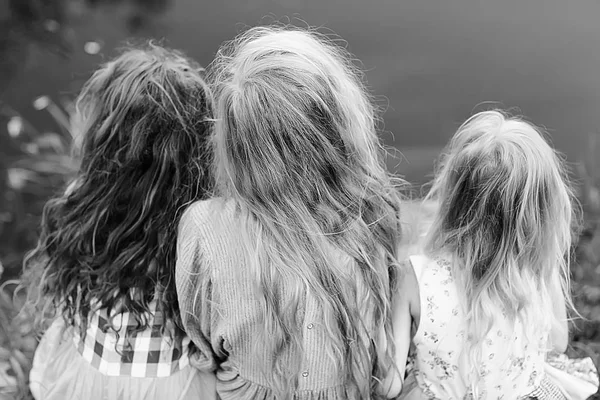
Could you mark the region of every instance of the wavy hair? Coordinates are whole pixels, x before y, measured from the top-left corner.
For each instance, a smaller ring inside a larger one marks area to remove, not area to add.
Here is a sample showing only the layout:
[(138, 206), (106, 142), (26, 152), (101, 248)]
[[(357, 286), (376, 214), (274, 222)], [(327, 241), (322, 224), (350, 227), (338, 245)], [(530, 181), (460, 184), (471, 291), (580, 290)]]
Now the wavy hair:
[[(375, 376), (384, 376), (392, 356), (378, 345), (381, 326), (391, 339), (390, 302), (396, 246), (400, 239), (398, 194), (382, 162), (380, 145), (376, 132), (375, 109), (362, 82), (360, 73), (345, 50), (316, 32), (285, 27), (258, 27), (247, 31), (221, 48), (213, 64), (217, 119), (213, 140), (215, 155), (215, 178), (218, 192), (235, 202), (243, 217), (242, 235), (261, 300), (262, 323), (258, 329), (257, 344), (271, 346), (272, 370), (264, 371), (280, 398), (289, 398), (297, 384), (299, 363), (288, 365), (284, 356), (288, 351), (301, 355), (303, 331), (293, 311), (300, 309), (305, 291), (310, 292), (320, 304), (329, 338), (330, 356), (336, 361), (342, 381), (363, 399), (374, 397)], [(291, 297), (280, 301), (279, 294), (284, 286)]]
[[(524, 120), (506, 115), (498, 111), (487, 111), (476, 114), (463, 124), (451, 140), (441, 160), (429, 197), (439, 202), (439, 209), (426, 240), (425, 248), (431, 253), (448, 252), (454, 257), (453, 274), (463, 289), (470, 340), (463, 353), (472, 368), (480, 364), (480, 344), (491, 328), (497, 315), (504, 313), (512, 325), (518, 320), (537, 331), (524, 332), (531, 343), (554, 323), (560, 324), (553, 310), (553, 297), (562, 296), (571, 308), (569, 264), (573, 229), (575, 220), (573, 197), (564, 163), (558, 153), (545, 141), (540, 130)], [(472, 372), (470, 384), (477, 388), (478, 371)]]
[(213, 107), (211, 91), (203, 79), (200, 66), (179, 52), (150, 43), (146, 46), (126, 49), (122, 54), (99, 68), (85, 84), (77, 100), (76, 153), (80, 161), (77, 177), (65, 193), (48, 201), (43, 212), (39, 242), (25, 260), (25, 275), (31, 288), (28, 302), (43, 323), (47, 316), (61, 314), (69, 325), (79, 326), (84, 335), (89, 314), (96, 304), (109, 310), (129, 312), (138, 321), (137, 331), (148, 327), (147, 314), (150, 302), (156, 300), (167, 321), (180, 322), (174, 279), (177, 225), (184, 207), (189, 203), (205, 197), (211, 188), (209, 146)]

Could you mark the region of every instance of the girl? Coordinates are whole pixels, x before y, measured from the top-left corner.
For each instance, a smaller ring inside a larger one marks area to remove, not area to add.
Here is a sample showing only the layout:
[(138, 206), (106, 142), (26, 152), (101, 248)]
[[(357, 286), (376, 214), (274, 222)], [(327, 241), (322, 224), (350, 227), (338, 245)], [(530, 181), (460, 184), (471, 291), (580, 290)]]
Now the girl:
[(397, 351), (396, 362), (398, 366), (405, 366), (413, 324), (412, 341), (415, 347), (415, 376), (420, 390), (428, 399), (517, 399), (528, 397), (543, 399), (562, 399), (563, 395), (548, 379), (544, 371), (545, 354), (550, 350), (565, 351), (568, 338), (566, 306), (572, 306), (569, 294), (569, 256), (573, 216), (572, 197), (564, 167), (557, 153), (548, 145), (535, 127), (517, 118), (510, 118), (497, 111), (478, 113), (464, 123), (450, 142), (429, 195), (439, 206), (426, 238), (422, 255), (412, 257), (394, 302), (394, 330)]
[(391, 338), (390, 293), (394, 277), (390, 274), (400, 233), (398, 196), (383, 166), (375, 126), (374, 109), (347, 53), (316, 33), (285, 28), (263, 27), (251, 29), (219, 50), (213, 66), (217, 97), (217, 119), (213, 139), (215, 155), (214, 168), (219, 198), (195, 203), (183, 215), (178, 239), (177, 284), (184, 327), (202, 354), (201, 369), (217, 373), (217, 392), (222, 399), (367, 399), (375, 397), (376, 378), (392, 366), (391, 350), (380, 344), (380, 335)]
[(59, 316), (44, 336), (37, 350), (31, 375), (31, 388), (36, 399), (190, 399), (198, 397), (210, 380), (190, 366), (190, 340), (177, 327), (179, 316), (174, 280), (176, 229), (183, 207), (190, 202), (205, 197), (210, 187), (207, 172), (207, 141), (212, 115), (211, 94), (199, 72), (199, 66), (179, 53), (152, 44), (142, 49), (130, 49), (98, 70), (85, 85), (77, 101), (78, 144), (81, 160), (77, 177), (66, 193), (49, 201), (43, 211), (41, 236), (37, 247), (26, 260), (26, 269), (31, 281), (29, 302), (43, 323), (55, 315)]

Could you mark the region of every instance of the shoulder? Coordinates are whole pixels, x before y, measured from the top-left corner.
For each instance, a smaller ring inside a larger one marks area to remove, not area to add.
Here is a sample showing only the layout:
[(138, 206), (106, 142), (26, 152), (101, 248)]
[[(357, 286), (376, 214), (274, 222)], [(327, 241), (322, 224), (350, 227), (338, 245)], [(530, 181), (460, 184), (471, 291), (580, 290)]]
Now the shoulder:
[(412, 260), (414, 256), (412, 256), (401, 263), (401, 268), (402, 272), (400, 280), (399, 291), (401, 296), (407, 301), (411, 304), (417, 300), (419, 296), (419, 280), (416, 274), (415, 268)]
[(447, 281), (449, 270), (449, 264), (445, 258), (440, 258), (434, 255), (429, 255), (422, 253), (409, 256), (404, 262), (402, 268), (402, 280), (400, 290), (404, 292), (411, 304), (419, 304), (422, 290), (427, 291), (427, 287), (439, 287), (441, 281)]
[(219, 225), (214, 220), (215, 210), (221, 200), (218, 199), (209, 199), (195, 202), (188, 206), (182, 215), (179, 224), (177, 238), (177, 250), (178, 264), (191, 263), (197, 263), (197, 258), (201, 256), (205, 256), (205, 250), (211, 247), (205, 243), (210, 241), (211, 243), (215, 225)]
[(436, 262), (432, 258), (426, 255), (422, 254), (416, 254), (408, 257), (407, 264), (408, 264), (408, 268), (411, 272), (413, 276), (417, 279), (421, 278), (424, 272), (431, 267), (431, 264)]
[(233, 215), (234, 207), (231, 201), (228, 201), (222, 198), (212, 198), (214, 199), (203, 200), (195, 202), (189, 205), (183, 213), (179, 223), (179, 235), (185, 235), (194, 234), (196, 235), (211, 231), (212, 227), (221, 225), (225, 216), (229, 215)]
[(223, 213), (231, 202), (219, 197), (210, 199), (197, 201), (187, 206), (181, 218), (181, 222), (190, 221), (197, 223), (208, 222), (215, 217), (216, 213)]

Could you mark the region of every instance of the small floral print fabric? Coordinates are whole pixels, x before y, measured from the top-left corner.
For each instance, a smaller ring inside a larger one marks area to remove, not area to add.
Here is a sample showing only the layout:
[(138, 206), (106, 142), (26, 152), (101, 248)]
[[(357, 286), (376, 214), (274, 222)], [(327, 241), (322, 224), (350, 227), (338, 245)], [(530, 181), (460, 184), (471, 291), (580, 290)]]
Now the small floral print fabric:
[[(415, 377), (425, 396), (430, 399), (458, 400), (473, 399), (517, 399), (526, 397), (539, 387), (544, 375), (545, 347), (549, 329), (545, 329), (532, 335), (526, 336), (524, 327), (518, 321), (513, 327), (502, 313), (498, 313), (498, 317), (481, 344), (480, 362), (475, 367), (468, 357), (462, 356), (462, 350), (470, 339), (466, 329), (467, 321), (461, 302), (462, 297), (452, 275), (452, 265), (448, 258), (431, 258), (423, 256), (411, 256), (410, 260), (418, 280), (421, 303), (421, 314), (418, 328), (413, 341), (415, 348)], [(468, 384), (473, 373), (478, 374), (479, 378), (477, 385)], [(526, 337), (535, 337), (536, 343), (529, 343)]]

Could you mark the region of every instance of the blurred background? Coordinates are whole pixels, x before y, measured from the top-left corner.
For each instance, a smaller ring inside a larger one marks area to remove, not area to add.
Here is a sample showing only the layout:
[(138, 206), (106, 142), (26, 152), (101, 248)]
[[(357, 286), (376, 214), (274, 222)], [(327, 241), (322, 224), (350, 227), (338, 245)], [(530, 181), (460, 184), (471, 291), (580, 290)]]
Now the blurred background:
[(69, 121), (73, 100), (81, 86), (98, 64), (113, 56), (126, 39), (159, 38), (164, 44), (182, 50), (205, 66), (209, 64), (220, 44), (246, 27), (276, 21), (323, 27), (322, 32), (332, 31), (347, 41), (349, 50), (361, 61), (368, 83), (384, 113), (381, 136), (392, 152), (387, 163), (390, 170), (401, 174), (417, 187), (430, 178), (434, 159), (461, 122), (475, 111), (496, 106), (523, 114), (548, 130), (554, 145), (566, 155), (578, 185), (578, 195), (585, 211), (585, 225), (577, 249), (573, 272), (579, 309), (588, 319), (577, 322), (571, 339), (598, 354), (600, 333), (600, 235), (598, 226), (600, 164), (596, 165), (600, 112), (600, 3), (596, 0), (368, 0), (0, 0), (0, 282), (5, 282), (0, 289), (0, 326), (0, 400), (4, 393), (23, 396), (15, 387), (25, 377), (35, 341), (25, 335), (26, 327), (10, 322), (15, 312), (13, 296), (25, 251), (34, 245), (42, 204), (61, 187), (71, 168)]

